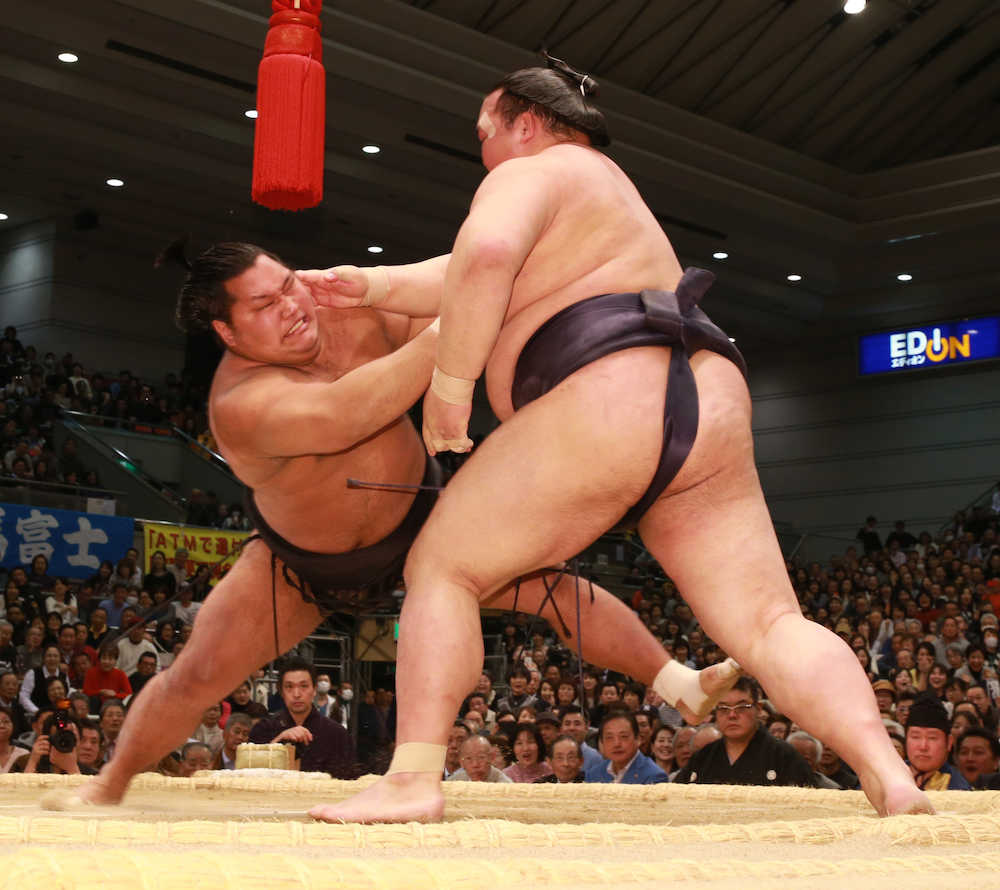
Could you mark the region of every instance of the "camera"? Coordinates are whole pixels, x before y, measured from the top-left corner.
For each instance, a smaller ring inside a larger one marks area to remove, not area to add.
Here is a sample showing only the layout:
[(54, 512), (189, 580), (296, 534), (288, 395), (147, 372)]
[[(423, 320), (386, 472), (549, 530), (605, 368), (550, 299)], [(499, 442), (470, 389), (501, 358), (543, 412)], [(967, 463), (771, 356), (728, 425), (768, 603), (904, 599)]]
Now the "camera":
[(77, 746), (77, 735), (74, 731), (74, 720), (70, 713), (70, 702), (64, 699), (58, 703), (54, 714), (46, 720), (42, 732), (48, 736), (51, 747), (58, 752), (65, 754), (71, 753)]

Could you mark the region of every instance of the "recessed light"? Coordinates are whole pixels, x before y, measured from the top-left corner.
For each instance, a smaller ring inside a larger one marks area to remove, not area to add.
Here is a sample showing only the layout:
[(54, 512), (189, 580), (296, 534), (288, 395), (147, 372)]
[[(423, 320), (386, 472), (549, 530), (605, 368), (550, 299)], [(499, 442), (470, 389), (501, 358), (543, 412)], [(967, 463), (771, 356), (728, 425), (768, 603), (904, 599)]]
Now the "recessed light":
[(724, 260), (728, 258), (729, 254), (722, 251), (717, 252), (713, 253), (713, 258), (717, 260)]
[(125, 183), (123, 180), (116, 178), (111, 178), (106, 181), (106, 185), (115, 188), (119, 188), (124, 187)]
[(908, 282), (913, 280), (913, 276), (908, 273), (902, 273), (897, 275), (897, 279), (901, 282)]
[(798, 274), (789, 274), (786, 279), (790, 282), (798, 282), (802, 280), (802, 276)]
[(845, 13), (853, 15), (861, 13), (866, 7), (867, 0), (846, 0), (843, 8)]
[(63, 52), (58, 55), (58, 60), (64, 63), (70, 64), (78, 62), (79, 58), (77, 55), (71, 52)]
[(9, 218), (8, 214), (1, 212), (0, 213), (0, 221), (5, 221), (9, 219)]
[(362, 147), (362, 151), (367, 154), (376, 154), (381, 151), (380, 146), (372, 144), (367, 144)]
[(379, 254), (383, 252), (383, 247), (376, 245), (372, 245), (367, 248), (369, 253), (375, 254)]
[(258, 111), (255, 109), (249, 109), (244, 112), (245, 116), (250, 119), (258, 119)]
[(728, 338), (730, 342), (734, 343), (736, 342), (735, 338), (731, 337)]

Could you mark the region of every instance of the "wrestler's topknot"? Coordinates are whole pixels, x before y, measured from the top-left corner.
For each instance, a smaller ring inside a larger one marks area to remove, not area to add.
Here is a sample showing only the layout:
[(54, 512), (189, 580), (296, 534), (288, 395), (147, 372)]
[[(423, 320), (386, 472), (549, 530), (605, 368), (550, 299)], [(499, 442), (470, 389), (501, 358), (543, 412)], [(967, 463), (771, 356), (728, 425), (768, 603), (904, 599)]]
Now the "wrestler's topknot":
[(594, 146), (608, 146), (610, 141), (604, 116), (588, 99), (598, 93), (599, 85), (592, 76), (577, 71), (566, 63), (545, 53), (546, 66), (521, 69), (506, 76), (493, 89), (502, 91), (495, 108), (508, 127), (522, 113), (529, 111), (541, 118), (550, 132), (571, 138), (574, 130), (586, 134)]
[[(190, 333), (211, 331), (213, 320), (230, 321), (230, 310), (232, 299), (224, 284), (253, 266), (259, 256), (263, 255), (285, 265), (279, 257), (257, 245), (241, 242), (223, 242), (210, 247), (192, 263), (182, 262), (188, 269), (188, 276), (178, 296), (175, 315), (176, 324), (183, 331)], [(168, 259), (178, 260), (176, 245), (172, 245), (163, 252), (157, 265)], [(183, 243), (179, 255), (183, 258)]]

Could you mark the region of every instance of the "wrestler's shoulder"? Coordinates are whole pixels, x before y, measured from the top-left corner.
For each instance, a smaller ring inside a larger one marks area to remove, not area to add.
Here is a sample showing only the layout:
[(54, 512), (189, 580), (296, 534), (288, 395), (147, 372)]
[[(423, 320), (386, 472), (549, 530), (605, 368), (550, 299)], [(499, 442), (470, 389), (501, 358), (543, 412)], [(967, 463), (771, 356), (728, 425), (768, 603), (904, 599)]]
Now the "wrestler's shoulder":
[(217, 376), (213, 384), (210, 398), (213, 416), (224, 416), (228, 418), (256, 415), (261, 408), (280, 396), (281, 391), (288, 385), (293, 383), (288, 369), (271, 365), (256, 365), (228, 373), (221, 379)]

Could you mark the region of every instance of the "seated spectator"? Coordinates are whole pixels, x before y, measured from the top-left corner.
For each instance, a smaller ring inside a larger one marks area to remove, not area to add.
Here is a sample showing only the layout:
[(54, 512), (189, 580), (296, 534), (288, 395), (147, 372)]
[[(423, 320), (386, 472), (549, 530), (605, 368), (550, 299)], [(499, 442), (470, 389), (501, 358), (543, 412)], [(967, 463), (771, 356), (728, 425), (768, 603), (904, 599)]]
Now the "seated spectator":
[(496, 713), (489, 708), (485, 694), (477, 690), (470, 694), (465, 700), (460, 710), (460, 716), (464, 718), (470, 710), (478, 711), (482, 718), (485, 726), (488, 731), (494, 731), (496, 722)]
[(976, 788), (986, 787), (980, 781), (984, 776), (997, 773), (1000, 768), (1000, 744), (996, 737), (981, 727), (972, 727), (964, 732), (959, 738), (955, 748), (955, 761), (962, 776), (971, 787)]
[(585, 773), (585, 782), (627, 784), (655, 784), (669, 781), (667, 774), (639, 750), (639, 730), (634, 714), (628, 711), (612, 710), (604, 718), (599, 731), (601, 750), (605, 756), (600, 763), (588, 768)]
[(571, 705), (562, 709), (560, 729), (561, 734), (569, 735), (577, 741), (581, 748), (583, 760), (583, 767), (585, 771), (595, 764), (601, 763), (603, 759), (598, 751), (586, 742), (588, 727), (582, 709), (579, 705)]
[(79, 745), (80, 728), (75, 716), (68, 719), (68, 728), (74, 739), (72, 748), (68, 751), (60, 751), (50, 741), (55, 728), (56, 715), (50, 712), (41, 725), (39, 733), (28, 755), (20, 758), (9, 771), (30, 774), (76, 774), (93, 775), (98, 772), (95, 768), (80, 764), (77, 756)]
[(12, 671), (0, 672), (0, 707), (6, 710), (12, 719), (13, 725), (12, 737), (15, 739), (30, 730), (30, 722), (19, 700), (20, 681), (16, 673)]
[(123, 618), (129, 628), (127, 637), (116, 643), (119, 651), (117, 667), (128, 676), (136, 671), (141, 654), (148, 653), (158, 660), (158, 652), (155, 645), (146, 637), (146, 625), (136, 616)]
[(190, 585), (186, 583), (181, 585), (179, 598), (171, 604), (171, 620), (185, 626), (193, 626), (196, 615), (202, 604), (193, 600), (194, 591)]
[(110, 632), (110, 628), (107, 622), (108, 610), (101, 606), (97, 606), (91, 611), (86, 643), (97, 651)]
[(537, 712), (534, 706), (525, 706), (516, 711), (516, 721), (518, 724), (525, 723), (536, 723)]
[(703, 748), (712, 743), (717, 741), (723, 737), (722, 733), (714, 723), (706, 723), (694, 728), (696, 729), (690, 741), (690, 748), (692, 756), (696, 754)]
[(177, 585), (174, 575), (168, 571), (165, 554), (161, 550), (157, 550), (150, 556), (150, 569), (144, 579), (144, 587), (151, 595), (155, 595), (158, 591), (163, 591), (169, 599), (177, 591)]
[(751, 678), (743, 676), (734, 685), (715, 708), (715, 719), (723, 737), (692, 754), (690, 761), (676, 776), (675, 781), (708, 784), (815, 787), (812, 771), (794, 747), (768, 734), (761, 724), (758, 686)]
[(583, 766), (583, 758), (579, 743), (569, 735), (560, 735), (551, 743), (549, 761), (553, 771), (552, 774), (537, 779), (535, 783), (580, 783), (585, 781), (582, 770)]
[(538, 728), (543, 740), (544, 746), (543, 750), (549, 750), (553, 741), (560, 734), (561, 722), (560, 718), (554, 713), (550, 711), (545, 711), (537, 715), (535, 723)]
[(191, 778), (197, 771), (210, 770), (213, 756), (209, 747), (201, 741), (189, 741), (181, 748), (180, 763), (178, 775), (183, 778)]
[(463, 719), (463, 721), (472, 735), (476, 735), (485, 731), (485, 724), (481, 714), (476, 711), (468, 711)]
[(31, 752), (28, 749), (21, 747), (12, 741), (14, 734), (14, 722), (12, 714), (7, 708), (0, 706), (0, 774), (8, 773), (14, 763)]
[(119, 699), (115, 698), (106, 700), (102, 705), (99, 714), (99, 725), (104, 741), (104, 760), (109, 761), (113, 756), (117, 739), (125, 718), (125, 708)]
[(251, 730), (254, 724), (253, 718), (245, 713), (234, 713), (227, 719), (223, 733), (223, 741), (221, 747), (213, 759), (211, 768), (215, 770), (234, 770), (238, 745), (249, 742)]
[(83, 692), (92, 699), (92, 708), (95, 713), (99, 711), (103, 702), (109, 699), (124, 700), (134, 693), (126, 673), (116, 666), (119, 656), (117, 645), (102, 649), (99, 658), (99, 664), (90, 668), (84, 680)]
[(980, 685), (973, 685), (968, 688), (966, 695), (968, 702), (972, 703), (984, 727), (995, 733), (998, 729), (998, 717), (997, 710), (993, 705), (986, 688)]
[(501, 733), (497, 733), (489, 737), (491, 748), (491, 764), (501, 771), (513, 762), (513, 753), (511, 750), (509, 737)]
[[(25, 642), (16, 648), (16, 658), (15, 665), (11, 667), (22, 675), (42, 666), (44, 648), (43, 639), (44, 635), (41, 627), (36, 625), (28, 628), (25, 635)], [(14, 626), (10, 625), (12, 630)]]
[(68, 676), (61, 661), (61, 654), (58, 646), (50, 645), (45, 647), (43, 654), (43, 663), (41, 667), (27, 673), (22, 682), (19, 699), (27, 716), (32, 717), (40, 707), (47, 706), (49, 702), (47, 694), (46, 684), (50, 678), (58, 678), (62, 681), (68, 695), (70, 687)]
[(789, 734), (791, 721), (782, 714), (776, 714), (767, 722), (767, 731), (774, 737), (783, 740), (787, 740)]
[(15, 670), (18, 662), (18, 649), (13, 643), (14, 626), (8, 621), (4, 620), (0, 620), (0, 671)]
[(535, 704), (536, 698), (527, 691), (531, 676), (530, 672), (519, 664), (510, 672), (508, 679), (509, 693), (497, 703), (497, 711), (504, 709), (516, 715), (521, 708)]
[(676, 776), (681, 769), (687, 765), (692, 755), (691, 743), (696, 731), (695, 727), (687, 725), (682, 725), (676, 732), (674, 739), (674, 757), (676, 768), (669, 776), (671, 782), (676, 781)]
[(89, 718), (90, 710), (90, 698), (82, 692), (76, 691), (69, 696), (70, 708), (73, 713), (81, 723)]
[(819, 740), (803, 731), (797, 731), (790, 734), (787, 740), (798, 752), (808, 764), (813, 773), (816, 788), (835, 790), (842, 790), (840, 786), (822, 773), (818, 771), (819, 762), (822, 756), (823, 746)]
[(894, 685), (889, 680), (878, 680), (873, 685), (873, 689), (880, 714), (884, 717), (892, 717), (895, 704), (896, 692)]
[(459, 768), (448, 777), (447, 781), (465, 781), (509, 783), (513, 781), (492, 763), (493, 753), (489, 739), (481, 735), (472, 735), (462, 742), (459, 753)]
[(967, 649), (965, 654), (967, 663), (958, 669), (955, 673), (955, 677), (965, 681), (969, 686), (974, 685), (986, 688), (989, 681), (997, 682), (998, 676), (996, 670), (986, 664), (986, 649), (978, 644), (972, 644)]
[(545, 752), (544, 740), (536, 724), (532, 723), (518, 723), (514, 737), (513, 750), (515, 762), (503, 771), (505, 776), (518, 783), (530, 783), (552, 772), (551, 766), (543, 759)]
[(129, 702), (130, 707), (134, 699), (157, 672), (157, 659), (155, 655), (149, 652), (143, 652), (139, 657), (135, 672), (130, 675), (128, 679), (129, 684), (132, 690), (132, 698)]
[(351, 737), (340, 724), (318, 714), (312, 704), (315, 694), (315, 667), (297, 656), (284, 661), (279, 676), (279, 687), (284, 706), (282, 710), (263, 719), (254, 726), (250, 738), (252, 742), (265, 744), (282, 743), (295, 745), (296, 759), (302, 771), (329, 773), (333, 778), (352, 779), (356, 775), (354, 747)]
[(461, 720), (455, 720), (449, 732), (446, 747), (446, 753), (444, 771), (444, 779), (446, 780), (461, 768), (460, 757), (461, 746), (472, 734), (467, 725)]
[(653, 735), (651, 745), (652, 758), (655, 764), (669, 776), (676, 768), (674, 757), (674, 738), (677, 731), (672, 725), (664, 725), (656, 729)]
[(201, 721), (192, 735), (193, 740), (202, 742), (209, 747), (213, 759), (223, 745), (223, 731), (219, 725), (222, 714), (221, 704), (217, 703), (208, 707), (203, 714)]
[(969, 784), (958, 770), (947, 761), (951, 745), (949, 734), (949, 720), (943, 704), (931, 694), (925, 694), (916, 700), (910, 709), (906, 729), (906, 747), (907, 761), (919, 788), (927, 790), (970, 790)]
[(46, 614), (54, 612), (59, 614), (63, 622), (74, 622), (78, 614), (78, 608), (76, 596), (71, 593), (66, 579), (60, 577), (53, 580), (50, 593), (45, 597), (44, 608)]
[[(267, 715), (267, 708), (253, 699), (253, 692), (250, 680), (246, 680), (237, 687), (224, 701), (229, 704), (232, 713), (245, 713), (254, 718), (259, 718)], [(175, 655), (177, 651), (178, 642), (175, 646)]]
[[(107, 625), (111, 628), (118, 629), (122, 627), (123, 613), (128, 606), (129, 589), (126, 583), (121, 581), (114, 581), (111, 585), (111, 596), (101, 601), (98, 606), (105, 611)], [(90, 644), (96, 648), (100, 645), (99, 641), (95, 642), (95, 636), (93, 630), (94, 615), (91, 615), (92, 630)]]

